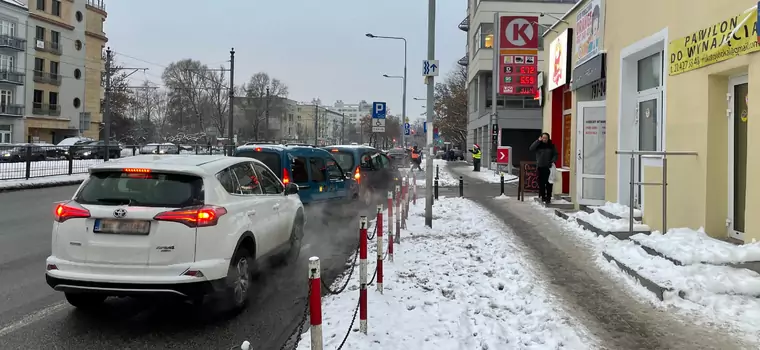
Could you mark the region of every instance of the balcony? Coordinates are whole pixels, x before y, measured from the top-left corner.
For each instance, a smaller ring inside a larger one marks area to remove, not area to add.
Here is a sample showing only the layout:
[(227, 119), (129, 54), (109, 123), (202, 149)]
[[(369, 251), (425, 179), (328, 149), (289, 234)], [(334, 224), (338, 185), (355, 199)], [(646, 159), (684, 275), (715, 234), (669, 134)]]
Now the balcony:
[(13, 68), (0, 68), (0, 83), (12, 84), (17, 85), (23, 85), (24, 83), (25, 74)]
[(60, 74), (56, 73), (51, 73), (35, 70), (34, 75), (33, 81), (38, 83), (49, 84), (59, 86), (61, 85), (62, 78)]
[(465, 67), (469, 65), (469, 57), (466, 55), (457, 61), (457, 62), (460, 66), (464, 66)]
[(24, 106), (19, 104), (0, 104), (0, 115), (7, 116), (16, 116), (20, 117), (24, 115)]
[(61, 110), (60, 105), (46, 104), (38, 103), (34, 102), (33, 105), (33, 114), (36, 115), (61, 116)]
[(466, 17), (458, 26), (459, 29), (466, 32), (469, 31), (469, 17)]
[(40, 40), (36, 40), (35, 49), (38, 51), (50, 52), (56, 55), (62, 55), (62, 46), (60, 42), (51, 42)]
[(87, 0), (86, 4), (89, 6), (96, 8), (104, 12), (106, 11), (105, 2), (104, 0)]
[(0, 35), (0, 48), (7, 48), (19, 51), (25, 51), (26, 47), (26, 40), (13, 36), (6, 34), (2, 34), (4, 35)]

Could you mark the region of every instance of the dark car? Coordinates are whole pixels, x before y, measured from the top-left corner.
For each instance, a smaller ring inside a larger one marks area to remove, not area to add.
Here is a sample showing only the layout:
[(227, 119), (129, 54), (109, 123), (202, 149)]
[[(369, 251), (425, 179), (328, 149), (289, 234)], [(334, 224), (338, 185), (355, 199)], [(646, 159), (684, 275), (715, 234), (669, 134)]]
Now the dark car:
[(353, 178), (347, 176), (348, 170), (344, 170), (330, 153), (322, 149), (306, 146), (289, 146), (270, 144), (252, 144), (238, 147), (233, 156), (254, 158), (262, 162), (276, 174), (284, 184), (294, 183), (298, 185), (300, 198), (303, 204), (332, 203), (349, 204), (358, 197), (358, 188)]
[(399, 168), (404, 168), (411, 167), (411, 152), (409, 149), (401, 148), (395, 148), (388, 151), (387, 154), (391, 160), (394, 167)]
[[(36, 161), (44, 161), (47, 157), (44, 148), (34, 144), (16, 144), (5, 146), (0, 150), (0, 162), (7, 162)], [(31, 154), (27, 153), (31, 150)]]
[[(77, 146), (76, 150), (72, 154), (74, 159), (103, 159), (106, 151), (105, 141), (96, 141), (85, 145)], [(119, 158), (122, 152), (121, 145), (115, 141), (110, 141), (108, 149), (109, 158)]]
[(323, 148), (329, 151), (335, 158), (341, 167), (350, 171), (352, 177), (359, 183), (359, 197), (367, 204), (373, 204), (387, 198), (387, 192), (392, 190), (401, 182), (401, 175), (397, 167), (393, 166), (393, 161), (383, 152), (373, 147), (358, 145), (336, 145)]

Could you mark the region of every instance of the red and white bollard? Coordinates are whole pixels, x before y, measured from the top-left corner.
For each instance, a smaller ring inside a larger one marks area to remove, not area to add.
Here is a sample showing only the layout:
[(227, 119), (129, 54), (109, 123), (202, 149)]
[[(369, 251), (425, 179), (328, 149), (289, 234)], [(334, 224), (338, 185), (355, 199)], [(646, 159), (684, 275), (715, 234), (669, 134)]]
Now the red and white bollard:
[[(395, 244), (400, 244), (401, 218), (402, 213), (401, 213), (400, 209), (401, 205), (401, 198), (397, 198), (396, 203), (396, 220), (395, 218), (396, 223), (395, 240), (394, 238)], [(400, 197), (400, 186), (396, 185), (396, 192), (398, 197)]]
[(382, 212), (383, 206), (378, 204), (377, 209), (376, 227), (377, 229), (376, 237), (377, 235), (377, 273), (376, 280), (377, 289), (382, 295), (383, 291), (383, 257), (384, 253), (383, 238), (383, 214)]
[(400, 203), (401, 201), (401, 228), (405, 228), (406, 226), (406, 211), (408, 204), (406, 200), (407, 196), (406, 195), (408, 188), (408, 177), (404, 177), (402, 181), (401, 194)]
[(310, 323), (311, 345), (311, 350), (323, 350), (323, 344), (322, 318), (321, 295), (321, 274), (320, 259), (317, 257), (311, 257), (309, 260), (309, 270), (310, 290), (309, 303)]
[(393, 200), (393, 192), (389, 190), (388, 195), (388, 205), (387, 203), (388, 211), (388, 242), (389, 240), (388, 247), (388, 255), (391, 262), (394, 260), (393, 255), (393, 224), (394, 217), (393, 208), (394, 205)]
[(368, 221), (366, 216), (362, 216), (360, 222), (360, 246), (359, 255), (360, 273), (360, 298), (359, 302), (360, 324), (360, 332), (367, 334), (367, 277), (367, 264), (368, 244), (367, 225)]
[(413, 204), (417, 205), (416, 204), (417, 194), (417, 187), (416, 174), (414, 173), (412, 174), (413, 178)]

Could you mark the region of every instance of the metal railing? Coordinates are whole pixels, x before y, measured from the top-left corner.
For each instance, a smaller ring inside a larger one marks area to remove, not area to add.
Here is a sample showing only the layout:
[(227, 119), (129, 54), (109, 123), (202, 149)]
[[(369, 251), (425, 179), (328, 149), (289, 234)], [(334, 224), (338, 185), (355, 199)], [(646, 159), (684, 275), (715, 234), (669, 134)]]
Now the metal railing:
[(24, 105), (18, 104), (0, 104), (0, 115), (24, 116)]
[(61, 85), (62, 77), (59, 73), (52, 73), (36, 70), (35, 69), (33, 80), (34, 82), (48, 84), (60, 86)]
[(0, 37), (0, 47), (11, 48), (20, 51), (24, 51), (26, 48), (26, 40), (21, 38), (16, 37), (8, 34), (2, 34)]
[[(645, 151), (623, 150), (616, 150), (616, 155), (630, 155), (629, 205), (629, 233), (633, 235), (634, 229), (634, 211), (636, 186), (662, 186), (662, 232), (667, 233), (667, 210), (668, 198), (667, 194), (668, 178), (668, 174), (667, 170), (668, 166), (668, 156), (698, 156), (698, 152), (688, 151)], [(641, 160), (642, 157), (647, 158), (658, 158), (662, 160), (662, 182), (650, 182), (636, 181), (636, 166), (637, 160)]]
[(0, 68), (0, 82), (4, 82), (14, 84), (24, 84), (25, 74), (22, 72), (14, 68)]
[(62, 55), (62, 46), (60, 42), (55, 42), (45, 41), (37, 39), (35, 45), (35, 49), (39, 51), (43, 51), (52, 53), (56, 55)]
[(103, 0), (87, 0), (87, 5), (97, 8), (103, 11), (106, 11), (105, 1)]
[(32, 114), (36, 115), (40, 115), (61, 116), (61, 110), (60, 105), (49, 104), (33, 103), (33, 107)]

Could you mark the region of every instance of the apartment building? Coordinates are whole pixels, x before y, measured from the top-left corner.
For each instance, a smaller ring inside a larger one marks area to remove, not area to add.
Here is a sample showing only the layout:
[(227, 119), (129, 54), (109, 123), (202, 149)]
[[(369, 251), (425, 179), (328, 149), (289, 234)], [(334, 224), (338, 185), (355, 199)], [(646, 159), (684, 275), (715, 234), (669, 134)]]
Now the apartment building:
[(346, 125), (352, 124), (358, 127), (360, 126), (362, 118), (372, 113), (372, 105), (363, 100), (356, 104), (349, 104), (345, 103), (341, 100), (338, 100), (331, 106), (326, 107), (331, 111), (346, 115)]
[(26, 66), (26, 47), (28, 8), (23, 2), (12, 0), (0, 1), (0, 143), (16, 143), (23, 142), (24, 137), (23, 128), (24, 107)]
[(79, 123), (80, 130), (83, 136), (93, 138), (99, 138), (101, 125), (103, 118), (102, 102), (105, 94), (105, 84), (103, 73), (105, 69), (105, 48), (108, 41), (104, 28), (107, 15), (105, 0), (76, 0), (75, 1), (84, 3), (85, 15), (85, 46), (84, 77), (85, 83), (84, 106)]
[[(530, 143), (538, 137), (542, 131), (542, 121), (541, 100), (532, 95), (498, 95), (494, 102), (492, 96), (494, 56), (500, 52), (493, 49), (495, 42), (494, 34), (495, 30), (494, 21), (497, 13), (501, 16), (534, 16), (538, 18), (539, 53), (538, 58), (539, 63), (545, 59), (544, 46), (541, 37), (545, 29), (552, 25), (558, 17), (564, 15), (578, 0), (468, 0), (468, 16), (458, 25), (461, 30), (468, 32), (467, 55), (459, 60), (459, 64), (468, 67), (468, 145), (479, 144), (484, 152), (484, 167), (496, 158), (494, 150), (497, 145), (513, 147), (512, 163), (516, 164), (523, 160), (532, 160), (532, 155), (528, 150)], [(498, 142), (492, 136), (494, 128), (502, 137)], [(492, 112), (493, 103), (497, 105), (495, 116)]]
[(29, 7), (27, 53), (27, 66), (31, 69), (26, 80), (26, 106), (32, 106), (25, 111), (25, 136), (33, 141), (56, 142), (70, 136), (79, 135), (79, 114), (82, 110), (82, 99), (85, 92), (85, 85), (83, 77), (85, 56), (84, 45), (84, 6), (81, 2), (74, 2), (67, 0), (29, 0)]

